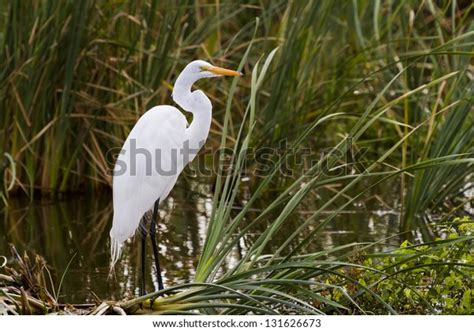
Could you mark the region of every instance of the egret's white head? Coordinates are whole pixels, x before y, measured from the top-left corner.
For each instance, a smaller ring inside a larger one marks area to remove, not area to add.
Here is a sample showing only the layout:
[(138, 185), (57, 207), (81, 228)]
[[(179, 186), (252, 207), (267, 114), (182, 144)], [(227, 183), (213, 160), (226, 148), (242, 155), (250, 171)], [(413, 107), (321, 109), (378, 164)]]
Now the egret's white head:
[(237, 71), (226, 69), (211, 65), (210, 63), (200, 60), (195, 60), (197, 61), (190, 62), (183, 70), (178, 77), (174, 86), (172, 96), (174, 101), (187, 111), (194, 112), (204, 109), (209, 109), (212, 107), (210, 101), (203, 92), (198, 90), (193, 92), (191, 92), (192, 85), (199, 79), (223, 76), (240, 76), (243, 74)]
[(202, 78), (207, 78), (225, 76), (241, 76), (243, 73), (236, 71), (214, 66), (209, 63), (205, 61), (200, 60), (196, 60), (189, 63), (182, 72), (181, 75), (187, 76), (195, 81)]

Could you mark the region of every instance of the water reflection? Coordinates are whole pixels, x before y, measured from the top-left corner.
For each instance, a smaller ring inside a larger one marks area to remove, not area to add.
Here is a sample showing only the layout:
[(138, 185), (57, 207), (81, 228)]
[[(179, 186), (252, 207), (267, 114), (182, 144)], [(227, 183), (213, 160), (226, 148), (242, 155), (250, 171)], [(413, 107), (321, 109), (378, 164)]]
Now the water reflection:
[[(10, 256), (9, 243), (15, 244), (19, 252), (26, 250), (35, 252), (43, 256), (49, 264), (55, 284), (59, 284), (62, 275), (68, 264), (71, 263), (64, 280), (61, 291), (60, 302), (79, 303), (94, 301), (95, 296), (104, 299), (117, 299), (138, 294), (139, 274), (139, 252), (138, 238), (132, 239), (125, 249), (113, 279), (108, 279), (109, 254), (108, 237), (112, 219), (111, 195), (107, 194), (83, 196), (61, 201), (38, 200), (32, 203), (23, 199), (11, 199), (9, 209), (2, 211), (0, 225), (0, 255)], [(191, 188), (184, 183), (174, 189), (171, 197), (162, 205), (158, 229), (159, 247), (165, 285), (178, 284), (191, 281), (197, 264), (211, 210), (211, 199), (202, 193), (207, 189)], [(324, 232), (310, 243), (309, 249), (313, 251), (347, 243), (379, 240), (390, 236), (397, 232), (397, 215), (391, 213), (375, 212), (346, 211), (327, 225)], [(270, 254), (308, 217), (309, 211), (301, 211), (277, 234), (266, 252)], [(228, 263), (232, 265), (238, 261), (255, 239), (269, 225), (262, 223), (257, 226), (254, 231), (240, 241)], [(157, 287), (156, 280), (149, 277), (147, 286), (149, 290)], [(152, 265), (151, 247), (148, 247), (148, 268)], [(314, 229), (319, 223), (315, 222), (310, 229)], [(397, 244), (398, 239), (394, 238), (391, 243)]]

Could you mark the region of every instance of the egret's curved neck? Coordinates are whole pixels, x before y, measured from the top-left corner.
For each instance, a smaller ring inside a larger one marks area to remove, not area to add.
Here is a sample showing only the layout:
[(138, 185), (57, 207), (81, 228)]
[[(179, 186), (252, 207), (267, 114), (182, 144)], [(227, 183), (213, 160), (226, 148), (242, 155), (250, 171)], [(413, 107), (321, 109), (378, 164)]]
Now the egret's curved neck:
[(184, 72), (182, 72), (178, 77), (175, 83), (172, 94), (173, 100), (181, 107), (186, 111), (193, 112), (192, 97), (192, 93), (191, 89), (193, 85), (197, 79), (192, 79), (192, 77)]
[(203, 92), (198, 90), (193, 92), (191, 90), (192, 86), (199, 78), (194, 77), (183, 72), (177, 79), (173, 91), (173, 99), (183, 110), (193, 113), (193, 120), (185, 132), (186, 135), (184, 144), (185, 144), (184, 148), (189, 147), (189, 162), (193, 159), (204, 144), (208, 136), (212, 119), (212, 105), (210, 101)]

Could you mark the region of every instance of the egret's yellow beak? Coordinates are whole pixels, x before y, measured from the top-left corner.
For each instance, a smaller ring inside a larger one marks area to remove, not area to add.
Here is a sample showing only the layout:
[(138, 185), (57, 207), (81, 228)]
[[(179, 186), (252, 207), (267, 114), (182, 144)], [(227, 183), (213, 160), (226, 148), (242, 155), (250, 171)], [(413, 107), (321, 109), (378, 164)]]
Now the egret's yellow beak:
[(215, 66), (208, 66), (204, 68), (203, 69), (217, 75), (222, 76), (242, 76), (242, 73), (238, 71), (231, 70)]

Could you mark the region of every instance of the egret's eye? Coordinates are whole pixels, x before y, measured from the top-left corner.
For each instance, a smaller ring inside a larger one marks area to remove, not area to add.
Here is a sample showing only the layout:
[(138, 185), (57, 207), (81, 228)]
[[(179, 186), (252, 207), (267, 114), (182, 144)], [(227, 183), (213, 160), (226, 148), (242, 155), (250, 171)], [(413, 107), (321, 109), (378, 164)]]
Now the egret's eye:
[(202, 71), (209, 71), (209, 68), (211, 67), (207, 66), (201, 66), (199, 67), (202, 73)]

